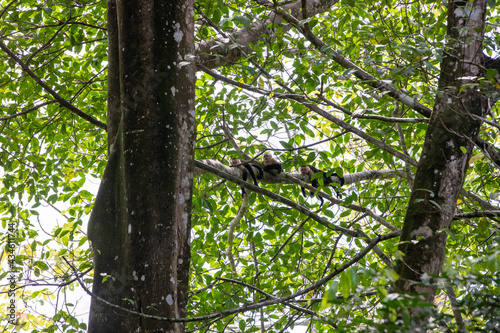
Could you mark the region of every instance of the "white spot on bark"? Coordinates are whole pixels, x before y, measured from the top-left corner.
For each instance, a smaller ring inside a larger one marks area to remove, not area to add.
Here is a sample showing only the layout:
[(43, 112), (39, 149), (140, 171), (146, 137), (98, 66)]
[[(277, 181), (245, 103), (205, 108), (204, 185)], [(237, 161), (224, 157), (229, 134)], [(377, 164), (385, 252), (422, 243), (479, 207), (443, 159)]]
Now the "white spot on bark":
[(179, 265), (181, 265), (183, 262), (183, 260), (181, 259), (178, 260)]
[(142, 275), (141, 277), (141, 281), (145, 281), (145, 275)]
[(167, 304), (171, 306), (172, 304), (173, 306), (173, 299), (171, 295), (169, 295), (171, 294), (167, 295), (166, 300)]
[(175, 96), (176, 90), (176, 88), (172, 86), (171, 89), (172, 95)]
[(174, 40), (178, 43), (180, 43), (181, 42), (183, 37), (183, 33), (180, 29), (180, 27), (181, 27), (179, 23), (176, 23), (174, 26), (174, 27), (176, 31), (174, 34)]
[(180, 194), (178, 198), (178, 205), (183, 205), (185, 202), (185, 198), (183, 194)]
[(183, 177), (181, 181), (181, 186), (184, 187), (190, 186), (189, 185), (189, 177)]
[(136, 271), (132, 271), (134, 272), (132, 273), (134, 281), (138, 281), (138, 277)]
[(174, 38), (176, 42), (180, 43), (182, 40), (183, 35), (182, 31), (176, 31), (174, 34)]
[(410, 233), (410, 237), (411, 239), (415, 239), (421, 237), (424, 239), (431, 237), (433, 233), (431, 228), (427, 226), (422, 226), (417, 229), (413, 231)]
[(455, 8), (454, 15), (455, 13), (455, 17), (464, 17), (465, 12), (463, 8)]
[(187, 226), (187, 224), (189, 220), (188, 217), (189, 219), (189, 215), (185, 212), (184, 212), (181, 217), (182, 220), (185, 226)]
[(132, 228), (131, 224), (130, 223), (128, 226), (128, 232), (130, 235)]
[(476, 9), (476, 7), (472, 7), (476, 10), (472, 10), (472, 11), (470, 15), (470, 19), (473, 21), (479, 21), (481, 17), (482, 13), (482, 12), (479, 8), (481, 7), (479, 6), (478, 5)]

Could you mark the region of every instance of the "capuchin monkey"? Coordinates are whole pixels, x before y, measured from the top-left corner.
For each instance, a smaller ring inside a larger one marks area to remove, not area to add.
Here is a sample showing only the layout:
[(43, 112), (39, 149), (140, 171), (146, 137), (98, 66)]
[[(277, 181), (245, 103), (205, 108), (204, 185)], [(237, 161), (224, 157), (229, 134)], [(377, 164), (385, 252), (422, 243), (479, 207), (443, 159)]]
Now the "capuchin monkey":
[[(344, 186), (344, 178), (339, 176), (335, 172), (331, 176), (327, 176), (327, 173), (323, 171), (318, 169), (311, 165), (302, 165), (299, 169), (300, 174), (309, 176), (309, 178), (313, 187), (318, 188), (320, 184), (317, 178), (313, 179), (312, 180), (312, 176), (317, 173), (323, 173), (323, 185), (327, 186), (333, 183), (338, 184), (340, 181), (340, 186)], [(341, 194), (336, 187), (332, 185), (332, 187), (336, 192), (338, 198), (342, 198)], [(320, 207), (324, 204), (324, 200), (320, 195), (316, 196), (320, 199)], [(304, 187), (301, 187), (302, 193), (304, 197), (307, 197)], [(310, 191), (311, 198), (314, 194), (314, 192)], [(337, 177), (339, 181), (335, 180), (336, 179), (332, 177)]]
[[(259, 180), (263, 178), (263, 170), (259, 165), (247, 163), (237, 158), (233, 158), (230, 162), (230, 166), (239, 168), (242, 172), (242, 177), (244, 181), (247, 181), (249, 173), (253, 181), (256, 186), (259, 186), (257, 180), (258, 178)], [(245, 189), (241, 186), (242, 193), (242, 197), (243, 197), (245, 193)], [(256, 174), (256, 170), (257, 172), (257, 177)]]
[(266, 152), (265, 154), (264, 152), (263, 159), (264, 171), (270, 173), (274, 175), (277, 175), (283, 171), (281, 165), (276, 159), (275, 160), (271, 154)]

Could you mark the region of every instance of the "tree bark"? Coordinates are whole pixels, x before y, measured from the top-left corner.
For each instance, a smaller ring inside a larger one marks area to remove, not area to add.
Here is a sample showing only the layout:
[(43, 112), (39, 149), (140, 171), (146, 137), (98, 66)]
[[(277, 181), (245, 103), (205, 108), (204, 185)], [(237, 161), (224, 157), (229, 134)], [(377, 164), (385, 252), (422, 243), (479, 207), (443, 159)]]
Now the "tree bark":
[[(173, 318), (186, 317), (190, 251), (189, 238), (190, 229), (195, 130), (195, 69), (194, 64), (181, 64), (183, 55), (194, 54), (194, 1), (166, 1), (140, 0), (126, 3), (108, 0), (109, 35), (109, 78), (108, 113), (109, 159), (89, 223), (88, 235), (94, 249), (94, 278), (93, 293), (110, 302), (128, 309), (152, 315)], [(184, 324), (152, 320), (119, 312), (92, 298), (88, 332), (184, 332)]]
[[(248, 54), (252, 54), (252, 47), (249, 45), (258, 43), (261, 35), (265, 34), (269, 35), (271, 39), (275, 38), (275, 30), (267, 27), (272, 24), (280, 24), (282, 20), (281, 16), (271, 11), (267, 20), (263, 21), (255, 21), (247, 27), (238, 30), (232, 33), (232, 36), (238, 36), (228, 43), (225, 38), (219, 38), (201, 42), (196, 44), (196, 55), (199, 62), (208, 68), (216, 68), (232, 64), (239, 60), (243, 55), (242, 51)], [(337, 0), (306, 0), (305, 6), (309, 17), (322, 13), (329, 9), (339, 1)], [(303, 19), (302, 12), (302, 0), (281, 6), (282, 10), (288, 12), (295, 17), (299, 19)], [(255, 1), (264, 6), (271, 8), (274, 6), (272, 1), (262, 0)], [(241, 48), (234, 48), (230, 49), (229, 46), (234, 43), (240, 44)]]
[(119, 125), (121, 116), (120, 95), (120, 80), (119, 55), (118, 30), (116, 0), (108, 0), (108, 16), (107, 20), (108, 24), (107, 28), (108, 36), (108, 76), (107, 99), (107, 123), (108, 145), (108, 152), (109, 154), (109, 149), (115, 140)]
[(486, 113), (488, 106), (488, 101), (485, 93), (477, 83), (477, 79), (483, 76), (481, 68), (483, 33), (485, 21), (486, 0), (476, 0), (472, 3), (461, 2), (464, 6), (450, 0), (448, 7), (448, 23), (447, 32), (449, 43), (444, 53), (438, 91), (415, 178), (413, 189), (402, 231), (400, 250), (404, 255), (397, 268), (400, 279), (395, 285), (400, 291), (424, 294), (427, 301), (433, 301), (436, 290), (434, 286), (422, 285), (425, 276), (433, 277), (440, 274), (444, 258), (447, 234), (445, 229), (449, 228), (456, 209), (458, 195), (462, 187), (468, 166), (468, 162), (474, 147), (473, 143), (479, 131), (481, 120)]

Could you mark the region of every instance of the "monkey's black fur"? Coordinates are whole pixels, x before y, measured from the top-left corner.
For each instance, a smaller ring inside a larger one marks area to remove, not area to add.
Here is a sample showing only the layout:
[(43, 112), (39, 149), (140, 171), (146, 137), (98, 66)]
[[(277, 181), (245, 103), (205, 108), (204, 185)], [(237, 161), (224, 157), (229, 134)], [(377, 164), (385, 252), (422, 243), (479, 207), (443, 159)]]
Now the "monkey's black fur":
[[(259, 165), (247, 163), (239, 159), (235, 158), (234, 157), (231, 161), (230, 166), (239, 168), (242, 172), (242, 179), (247, 182), (248, 176), (249, 173), (253, 181), (256, 186), (260, 186), (258, 184), (257, 178), (259, 180), (263, 178), (263, 171), (261, 167)], [(245, 193), (245, 189), (241, 186), (242, 193), (242, 197), (243, 197)], [(254, 168), (258, 171), (258, 175), (256, 176), (254, 169)]]
[(271, 154), (266, 152), (263, 156), (263, 159), (264, 171), (270, 173), (274, 175), (277, 175), (284, 171), (283, 170), (281, 165), (277, 160), (273, 158)]
[[(265, 166), (263, 170), (266, 172), (268, 172), (274, 174), (278, 174), (282, 172), (283, 172), (281, 164), (272, 164)], [(275, 170), (276, 170), (276, 172), (272, 171)]]
[[(320, 185), (320, 184), (317, 178), (311, 180), (312, 176), (317, 173), (322, 173), (323, 177), (323, 185), (327, 186), (330, 185), (336, 192), (338, 198), (342, 198), (340, 193), (336, 186), (331, 185), (333, 183), (338, 185), (340, 182), (340, 187), (344, 185), (344, 178), (334, 173), (327, 177), (327, 173), (319, 169), (318, 169), (311, 165), (303, 165), (299, 168), (299, 172), (304, 175), (308, 175), (311, 181), (311, 185), (317, 189)], [(300, 188), (304, 197), (307, 197), (304, 186)], [(318, 195), (320, 202), (320, 207), (324, 204), (324, 200), (322, 197)], [(310, 197), (314, 196), (314, 192), (310, 191)], [(334, 179), (335, 176), (338, 180)]]

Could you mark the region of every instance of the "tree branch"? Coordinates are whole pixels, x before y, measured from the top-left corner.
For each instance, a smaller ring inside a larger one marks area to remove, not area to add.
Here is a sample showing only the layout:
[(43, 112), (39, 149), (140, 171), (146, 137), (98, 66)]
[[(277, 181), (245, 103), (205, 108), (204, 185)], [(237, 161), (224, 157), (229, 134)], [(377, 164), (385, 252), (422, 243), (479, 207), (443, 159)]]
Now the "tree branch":
[(20, 59), (0, 40), (0, 48), (9, 55), (9, 57), (16, 61), (27, 74), (34, 79), (37, 84), (41, 86), (45, 91), (51, 95), (58, 101), (60, 105), (66, 108), (73, 113), (78, 116), (84, 119), (100, 128), (105, 130), (107, 129), (107, 125), (87, 114), (82, 111), (64, 99), (45, 83)]
[(500, 209), (499, 207), (493, 205), (479, 197), (475, 194), (469, 191), (464, 190), (466, 189), (461, 189), (460, 191), (460, 195), (462, 195), (468, 198), (473, 202), (477, 202), (477, 203), (483, 210), (488, 211), (495, 211)]
[[(239, 185), (261, 194), (268, 196), (274, 200), (285, 204), (303, 213), (307, 216), (328, 227), (331, 227), (331, 223), (328, 222), (297, 203), (270, 191), (241, 180), (241, 170), (227, 166), (217, 161), (210, 160), (195, 161), (195, 166), (210, 173), (214, 174), (224, 179), (229, 180)], [(381, 224), (393, 231), (398, 232), (398, 229), (383, 218), (367, 208), (352, 204), (345, 205), (339, 200), (333, 198), (327, 194), (318, 190), (303, 180), (308, 180), (308, 177), (300, 174), (288, 174), (282, 173), (277, 176), (269, 176), (266, 172), (261, 182), (265, 183), (292, 184), (297, 184), (311, 191), (317, 191), (317, 195), (321, 196), (334, 204), (341, 205), (346, 208), (364, 213), (368, 215)], [(350, 175), (344, 176), (345, 182), (350, 181)], [(347, 229), (350, 233), (345, 233), (350, 236), (354, 236), (353, 231)], [(374, 172), (365, 172), (363, 173), (372, 176)], [(333, 230), (343, 232), (339, 228)], [(203, 172), (198, 171), (194, 174), (199, 174)], [(360, 234), (357, 230), (355, 233)], [(387, 175), (382, 173), (383, 176)]]
[(342, 232), (349, 236), (358, 237), (362, 236), (359, 232), (338, 226), (327, 221), (318, 215), (310, 211), (303, 206), (293, 201), (283, 197), (273, 192), (245, 181), (222, 171), (208, 164), (195, 160), (195, 166), (239, 185), (249, 190), (265, 195), (274, 200), (282, 203), (297, 210), (328, 228), (332, 229), (339, 232)]
[[(215, 281), (222, 281), (240, 285), (247, 288), (251, 290), (253, 290), (263, 295), (268, 299), (276, 299), (278, 298), (268, 293), (263, 290), (258, 288), (253, 285), (240, 281), (234, 279), (230, 279), (221, 277), (217, 277)], [(319, 317), (321, 316), (317, 313), (311, 310), (307, 309), (294, 305), (289, 302), (283, 302), (285, 305), (293, 309), (315, 317)]]
[(62, 23), (60, 27), (59, 28), (48, 41), (39, 48), (32, 53), (27, 59), (25, 63), (26, 66), (30, 66), (29, 65), (31, 61), (35, 56), (37, 54), (49, 46), (52, 42), (59, 34), (61, 32), (71, 19), (71, 12), (70, 10), (68, 20), (65, 21), (67, 22)]
[(463, 213), (456, 214), (453, 218), (453, 220), (465, 219), (476, 218), (486, 217), (487, 218), (491, 217), (492, 218), (500, 218), (500, 210), (492, 210), (488, 211), (479, 211)]
[(376, 115), (368, 115), (358, 114), (354, 113), (352, 116), (353, 118), (364, 119), (372, 119), (389, 122), (396, 123), (428, 123), (430, 119), (426, 118), (404, 118), (388, 117)]
[(487, 158), (489, 158), (499, 169), (500, 167), (500, 154), (496, 148), (485, 141), (478, 136), (475, 140), (474, 142), (477, 146), (484, 154)]
[(215, 78), (230, 84), (261, 94), (275, 98), (281, 98), (293, 100), (305, 106), (314, 112), (342, 128), (353, 133), (371, 143), (377, 147), (397, 157), (414, 166), (418, 165), (415, 159), (400, 152), (379, 140), (378, 140), (359, 129), (345, 122), (322, 109), (315, 104), (309, 101), (303, 96), (299, 95), (275, 93), (260, 89), (238, 82), (215, 73), (204, 66), (198, 64), (197, 66), (207, 73)]
[[(332, 59), (344, 68), (354, 70), (353, 74), (360, 79), (366, 84), (380, 91), (385, 92), (396, 100), (400, 102), (426, 117), (430, 118), (432, 111), (430, 108), (420, 103), (406, 94), (400, 91), (383, 81), (378, 79), (362, 69), (338, 53), (329, 45), (325, 43), (315, 35), (314, 35), (310, 29), (305, 29), (293, 15), (279, 8), (274, 8), (275, 12), (283, 16), (284, 19), (295, 26), (297, 30), (303, 34), (305, 38), (314, 45), (318, 51)], [(477, 145), (489, 153), (488, 156), (497, 166), (500, 165), (500, 159), (499, 154), (494, 147), (477, 137), (474, 140)], [(499, 58), (496, 62), (500, 62)]]
[(20, 116), (27, 114), (40, 108), (51, 104), (57, 103), (56, 99), (51, 101), (45, 102), (32, 107), (24, 111), (11, 115), (1, 118), (0, 117), (0, 121), (8, 120)]
[(249, 311), (258, 309), (269, 305), (280, 304), (290, 301), (299, 296), (309, 293), (309, 292), (317, 289), (342, 272), (361, 260), (364, 256), (370, 252), (372, 248), (382, 241), (393, 238), (398, 237), (400, 233), (394, 232), (388, 234), (382, 235), (370, 240), (369, 244), (350, 260), (317, 282), (308, 287), (286, 296), (280, 298), (276, 298), (231, 309), (221, 311), (217, 313), (202, 316), (187, 318), (169, 318), (150, 315), (127, 309), (107, 301), (94, 294), (87, 288), (78, 275), (75, 267), (63, 256), (63, 259), (72, 269), (75, 273), (78, 281), (80, 285), (88, 295), (105, 304), (120, 311), (145, 318), (171, 322), (189, 322), (209, 320), (217, 318), (223, 318), (238, 313), (243, 313)]
[(233, 247), (234, 234), (234, 230), (247, 211), (249, 203), (249, 193), (245, 192), (243, 198), (241, 205), (237, 214), (231, 222), (230, 221), (228, 232), (228, 246), (226, 250), (226, 254), (228, 258), (230, 265), (234, 275), (237, 275), (237, 269), (232, 251)]
[(408, 95), (400, 91), (383, 81), (378, 79), (362, 69), (335, 51), (334, 51), (332, 47), (321, 40), (309, 30), (303, 28), (298, 19), (291, 14), (279, 8), (274, 8), (274, 11), (295, 27), (307, 40), (313, 44), (318, 51), (330, 58), (346, 69), (354, 70), (353, 75), (362, 80), (366, 84), (380, 91), (385, 92), (392, 97), (406, 105), (426, 117), (430, 117), (431, 109), (417, 101)]
[[(234, 38), (226, 34), (214, 24), (211, 26), (218, 31), (223, 37), (206, 41), (200, 42), (196, 44), (196, 56), (198, 62), (209, 68), (214, 68), (232, 64), (239, 60), (245, 54), (250, 54), (253, 50), (249, 45), (258, 43), (261, 35), (266, 34), (275, 39), (275, 30), (266, 28), (272, 24), (280, 24), (282, 20), (282, 16), (271, 11), (265, 21), (257, 20), (248, 26), (235, 31), (231, 35), (238, 37)], [(339, 0), (325, 0), (321, 1), (311, 0), (307, 0), (306, 3), (308, 16), (313, 16), (323, 12), (331, 8)], [(301, 13), (302, 5), (301, 1), (297, 1), (293, 3), (284, 5), (283, 10), (289, 12), (296, 17), (302, 17)], [(228, 41), (239, 46), (235, 48), (230, 48)], [(267, 2), (266, 7), (274, 7), (274, 4)], [(211, 20), (204, 18), (208, 22)]]

